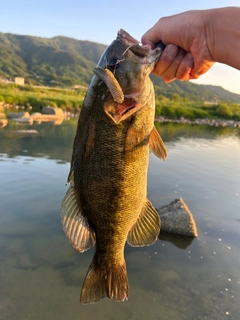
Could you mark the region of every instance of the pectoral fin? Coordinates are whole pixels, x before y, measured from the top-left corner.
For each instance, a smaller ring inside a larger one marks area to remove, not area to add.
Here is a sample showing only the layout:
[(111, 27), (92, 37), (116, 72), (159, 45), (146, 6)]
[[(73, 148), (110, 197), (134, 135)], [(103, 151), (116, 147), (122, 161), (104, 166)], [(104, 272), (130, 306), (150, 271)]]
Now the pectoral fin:
[(148, 199), (146, 199), (145, 205), (142, 209), (142, 211), (136, 222), (133, 226), (131, 230), (129, 232), (127, 239), (128, 243), (132, 246), (143, 246), (150, 245), (156, 241), (160, 232), (160, 224), (161, 226), (160, 218), (157, 212)]
[(159, 158), (163, 160), (165, 160), (167, 156), (167, 151), (163, 141), (160, 136), (156, 128), (154, 127), (151, 133), (149, 141), (149, 146), (152, 152)]
[(95, 233), (90, 227), (86, 219), (81, 213), (77, 199), (74, 187), (70, 186), (62, 202), (61, 209), (61, 219), (64, 230), (66, 235), (75, 249), (79, 252), (83, 252), (94, 246), (95, 242)]

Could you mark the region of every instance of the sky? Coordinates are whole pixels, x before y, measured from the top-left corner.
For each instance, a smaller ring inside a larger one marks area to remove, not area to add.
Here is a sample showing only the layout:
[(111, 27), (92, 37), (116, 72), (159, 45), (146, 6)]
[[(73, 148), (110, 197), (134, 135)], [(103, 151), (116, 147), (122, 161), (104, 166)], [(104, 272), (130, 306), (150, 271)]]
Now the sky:
[[(0, 0), (0, 32), (43, 37), (65, 36), (79, 40), (87, 40), (108, 45), (116, 38), (117, 32), (120, 28), (124, 29), (134, 37), (140, 41), (143, 34), (156, 23), (160, 17), (176, 14), (187, 10), (215, 8), (229, 6), (240, 6), (240, 0), (186, 0), (182, 1), (162, 0), (122, 0), (118, 1), (102, 0), (41, 0)], [(219, 85), (232, 92), (240, 94), (240, 71), (239, 71), (228, 66), (216, 63), (207, 73), (198, 79), (193, 81), (194, 83), (205, 84)]]

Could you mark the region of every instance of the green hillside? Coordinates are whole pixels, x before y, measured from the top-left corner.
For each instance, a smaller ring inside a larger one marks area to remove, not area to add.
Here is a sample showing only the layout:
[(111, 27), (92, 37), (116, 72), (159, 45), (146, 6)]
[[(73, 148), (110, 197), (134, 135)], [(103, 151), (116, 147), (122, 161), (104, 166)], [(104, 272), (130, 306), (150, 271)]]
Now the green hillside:
[(155, 87), (155, 94), (158, 96), (164, 96), (170, 98), (174, 95), (178, 95), (183, 98), (186, 98), (193, 101), (218, 101), (235, 102), (240, 103), (240, 95), (230, 92), (219, 86), (207, 85), (199, 85), (192, 82), (181, 81), (177, 80), (168, 84), (167, 84), (159, 77), (151, 76)]
[[(65, 87), (69, 87), (73, 85), (88, 85), (93, 75), (92, 69), (98, 61), (102, 53), (106, 47), (105, 45), (88, 41), (83, 41), (61, 36), (50, 38), (44, 38), (4, 33), (0, 33), (0, 76), (7, 79), (19, 76), (25, 78), (25, 83), (29, 85), (39, 85)], [(207, 85), (198, 85), (191, 82), (187, 82), (175, 81), (169, 84), (164, 83), (161, 78), (152, 76), (157, 96), (171, 98), (176, 95), (192, 101), (212, 101), (214, 100), (240, 103), (240, 95), (232, 93), (220, 87)]]
[(94, 43), (87, 41), (80, 41), (64, 37), (44, 38), (0, 33), (0, 76), (8, 78), (19, 76), (24, 77), (27, 84), (55, 85), (70, 86), (76, 84), (86, 85), (90, 82), (92, 75), (92, 69), (96, 64), (105, 46), (100, 44)]

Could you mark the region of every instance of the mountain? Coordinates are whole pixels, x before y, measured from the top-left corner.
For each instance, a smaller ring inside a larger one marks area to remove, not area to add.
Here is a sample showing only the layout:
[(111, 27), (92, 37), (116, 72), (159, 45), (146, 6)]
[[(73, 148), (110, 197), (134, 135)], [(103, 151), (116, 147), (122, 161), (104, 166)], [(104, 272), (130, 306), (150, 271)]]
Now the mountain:
[(204, 85), (194, 84), (193, 82), (189, 82), (176, 80), (168, 84), (167, 84), (159, 77), (151, 76), (153, 82), (155, 87), (155, 91), (156, 95), (162, 95), (167, 97), (171, 97), (176, 94), (183, 98), (185, 97), (190, 100), (201, 101), (214, 101), (212, 102), (219, 101), (233, 102), (240, 103), (240, 94), (236, 94), (229, 91), (219, 86), (209, 85)]
[[(6, 33), (0, 33), (0, 77), (7, 78), (11, 78), (17, 76), (24, 77), (26, 83), (31, 84), (58, 86), (87, 85), (89, 84), (93, 75), (92, 69), (94, 68), (106, 46), (98, 43), (87, 41), (78, 40), (61, 36), (50, 38), (46, 38)], [(156, 94), (167, 97), (171, 97), (176, 94), (191, 100), (206, 101), (211, 101), (216, 100), (234, 102), (240, 102), (240, 95), (232, 93), (218, 86), (200, 85), (188, 82), (175, 81), (169, 84), (164, 83), (161, 78), (152, 76)]]
[(92, 70), (96, 64), (101, 54), (106, 46), (88, 41), (82, 41), (60, 36), (52, 38), (45, 38), (0, 33), (0, 76), (5, 77), (11, 77), (20, 76), (26, 78), (26, 81), (36, 84), (43, 84), (47, 85), (54, 83), (69, 86), (75, 84), (81, 84), (85, 85), (89, 83), (92, 77)]

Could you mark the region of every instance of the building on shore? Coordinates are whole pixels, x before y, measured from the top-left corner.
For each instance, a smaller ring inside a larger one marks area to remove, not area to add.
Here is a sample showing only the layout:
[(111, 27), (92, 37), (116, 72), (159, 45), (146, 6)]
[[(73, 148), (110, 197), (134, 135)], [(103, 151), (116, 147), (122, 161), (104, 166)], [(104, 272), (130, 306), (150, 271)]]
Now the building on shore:
[(15, 84), (20, 85), (24, 85), (25, 83), (25, 79), (21, 77), (15, 77), (14, 81), (15, 79)]

